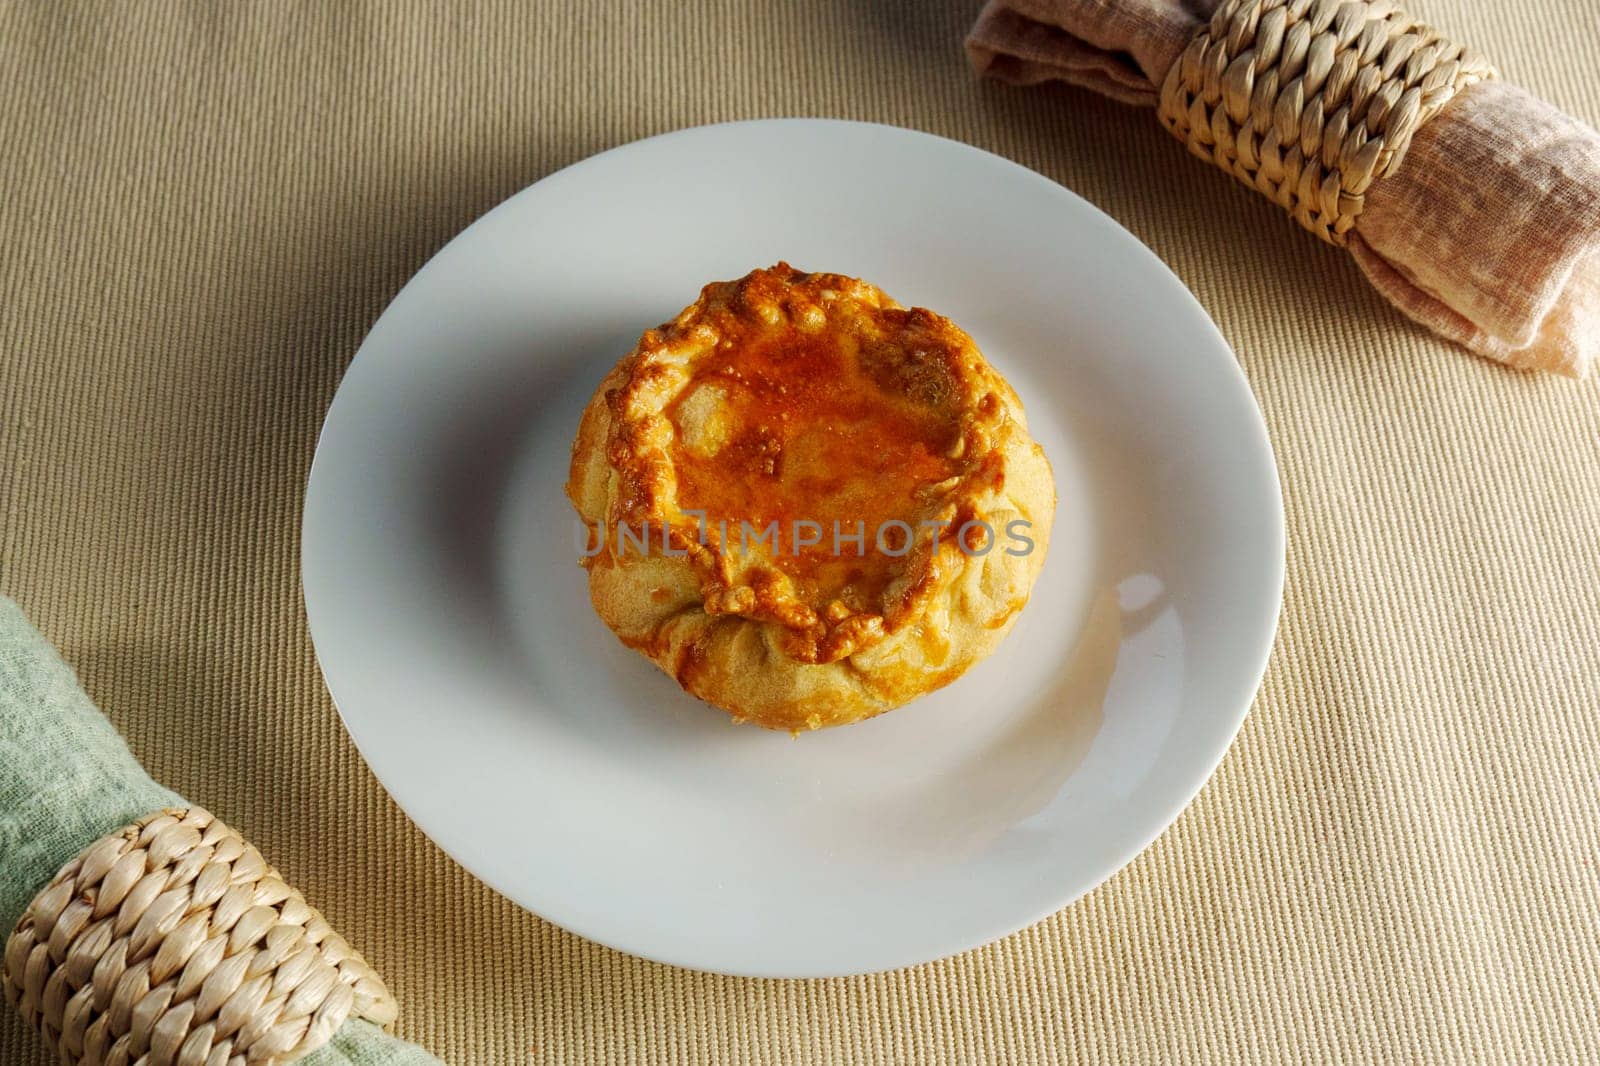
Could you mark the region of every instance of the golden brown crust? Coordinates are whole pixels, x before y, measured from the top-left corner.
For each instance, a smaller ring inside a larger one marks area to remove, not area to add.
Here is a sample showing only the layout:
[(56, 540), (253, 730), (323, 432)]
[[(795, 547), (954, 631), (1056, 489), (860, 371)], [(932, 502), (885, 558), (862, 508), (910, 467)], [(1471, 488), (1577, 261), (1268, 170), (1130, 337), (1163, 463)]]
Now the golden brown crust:
[[(733, 282), (713, 283), (674, 320), (647, 332), (601, 383), (584, 414), (574, 446), (568, 494), (588, 528), (593, 555), (584, 559), (595, 609), (624, 642), (653, 660), (692, 693), (741, 719), (791, 731), (861, 720), (948, 683), (993, 650), (1014, 622), (1043, 563), (1055, 504), (1048, 461), (1028, 435), (1020, 401), (960, 328), (930, 310), (901, 308), (873, 285), (840, 275), (803, 273), (781, 263)], [(1024, 553), (1005, 531), (1019, 520), (1034, 548)], [(973, 525), (964, 551), (955, 532), (970, 522), (987, 522), (994, 540)]]

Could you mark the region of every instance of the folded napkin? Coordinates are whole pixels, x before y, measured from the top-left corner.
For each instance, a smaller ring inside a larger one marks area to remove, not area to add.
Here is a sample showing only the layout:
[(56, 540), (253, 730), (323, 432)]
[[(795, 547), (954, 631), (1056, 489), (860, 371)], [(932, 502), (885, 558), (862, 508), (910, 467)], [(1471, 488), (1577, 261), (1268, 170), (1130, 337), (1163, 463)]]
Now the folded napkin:
[[(0, 596), (0, 936), (16, 927), (31, 902), (66, 863), (103, 836), (163, 809), (190, 807), (181, 797), (154, 782), (132, 756), (121, 737), (83, 691), (70, 668), (9, 599)], [(379, 1026), (351, 1015), (324, 1045), (292, 1060), (310, 1066), (438, 1066), (437, 1060), (420, 1048), (387, 1035)], [(182, 913), (133, 932), (136, 941), (146, 932), (166, 935)], [(229, 951), (238, 950), (247, 921), (240, 918)], [(155, 1005), (146, 980), (139, 988), (145, 1009)], [(193, 1043), (185, 1055), (151, 1061), (197, 1061)], [(184, 1023), (183, 1012), (163, 1006), (157, 1013)], [(121, 1018), (110, 1028), (122, 1032), (140, 1020)], [(284, 930), (263, 931), (261, 941), (270, 946)], [(207, 1020), (201, 1012), (191, 1020), (195, 1028)], [(161, 937), (146, 937), (152, 954)], [(249, 973), (227, 975), (244, 984)], [(62, 1061), (82, 1061), (77, 1054), (66, 1054)], [(236, 1051), (229, 1065), (246, 1061)], [(145, 914), (160, 909), (154, 900)]]
[(1499, 81), (1475, 53), (1450, 43), (1382, 0), (989, 0), (966, 43), (979, 72), (1019, 85), (1067, 81), (1126, 103), (1159, 108), (1163, 123), (1201, 155), (1288, 207), (1303, 224), (1350, 251), (1372, 284), (1407, 315), (1452, 341), (1502, 363), (1582, 377), (1600, 355), (1600, 134), (1522, 90)]

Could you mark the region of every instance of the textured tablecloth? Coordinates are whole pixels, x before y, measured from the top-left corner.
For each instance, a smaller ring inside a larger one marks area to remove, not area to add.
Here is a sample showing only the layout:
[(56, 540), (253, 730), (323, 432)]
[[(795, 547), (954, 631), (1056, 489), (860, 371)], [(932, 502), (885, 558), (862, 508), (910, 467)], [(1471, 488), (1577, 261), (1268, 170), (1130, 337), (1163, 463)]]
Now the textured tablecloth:
[[(221, 813), (255, 841), (384, 973), (404, 1006), (399, 1030), (454, 1063), (941, 1063), (1095, 1061), (1600, 1062), (1600, 383), (1518, 375), (1446, 347), (1384, 305), (1345, 256), (1300, 232), (1274, 208), (1187, 157), (1149, 116), (1074, 90), (1013, 90), (974, 79), (959, 47), (977, 0), (862, 0), (417, 4), (39, 3), (0, 8), (0, 584), (47, 630), (156, 776)], [(1198, 295), (1235, 348), (1263, 407), (1281, 468), (1290, 537), (1282, 628), (1260, 698), (1220, 771), (1187, 813), (1132, 865), (1073, 907), (1009, 940), (933, 965), (858, 979), (793, 982), (726, 979), (652, 964), (574, 938), (498, 897), (443, 855), (389, 801), (343, 732), (312, 658), (297, 580), (300, 502), (320, 420), (364, 332), (412, 271), (482, 211), (541, 176), (603, 148), (689, 124), (768, 115), (834, 115), (924, 128), (1004, 154), (1078, 191), (1146, 240)], [(1592, 123), (1600, 121), (1600, 20), (1591, 0), (1415, 0), (1414, 10), (1495, 55), (1507, 75)], [(0, 1062), (33, 1066), (46, 1057), (5, 1011)]]

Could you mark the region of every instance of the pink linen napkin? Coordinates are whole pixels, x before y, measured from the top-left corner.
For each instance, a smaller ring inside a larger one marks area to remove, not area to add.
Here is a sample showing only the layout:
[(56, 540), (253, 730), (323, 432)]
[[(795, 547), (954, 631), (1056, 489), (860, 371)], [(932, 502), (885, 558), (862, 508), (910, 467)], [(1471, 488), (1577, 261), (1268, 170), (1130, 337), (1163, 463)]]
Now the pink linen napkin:
[[(1515, 367), (1543, 369), (1581, 378), (1600, 356), (1600, 137), (1593, 129), (1514, 86), (1488, 79), (1468, 86), (1419, 128), (1395, 171), (1373, 182), (1346, 246), (1373, 285), (1411, 318), (1475, 352)], [(1217, 8), (1219, 0), (989, 0), (965, 44), (978, 72), (1021, 86), (1056, 80), (1080, 85), (1127, 104), (1155, 107), (1168, 72)]]

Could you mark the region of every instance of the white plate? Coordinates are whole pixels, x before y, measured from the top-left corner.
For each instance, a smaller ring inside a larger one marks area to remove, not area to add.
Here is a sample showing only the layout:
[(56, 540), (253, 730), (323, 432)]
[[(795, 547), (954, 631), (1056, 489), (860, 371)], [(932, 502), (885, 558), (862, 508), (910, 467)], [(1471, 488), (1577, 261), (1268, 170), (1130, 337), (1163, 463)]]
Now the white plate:
[[(1259, 684), (1275, 629), (1285, 561), (1281, 503), (1270, 446), (1250, 391), (1221, 336), (1178, 280), (1127, 232), (1071, 192), (1013, 163), (957, 143), (894, 127), (789, 119), (697, 128), (621, 147), (564, 170), (515, 195), (450, 242), (400, 293), (364, 342), (331, 407), (312, 469), (304, 515), (303, 580), (311, 631), (330, 690), (361, 751), (394, 798), (440, 846), (500, 892), (570, 930), (642, 956), (707, 970), (766, 976), (838, 975), (909, 965), (973, 947), (1047, 916), (1109, 876), (1151, 841), (1195, 795), (1229, 745)], [(1057, 475), (1060, 500), (1050, 559), (1018, 626), (999, 652), (949, 688), (871, 722), (796, 738), (732, 724), (617, 642), (590, 609), (562, 485), (580, 410), (600, 378), (643, 330), (674, 315), (708, 282), (779, 261), (869, 278), (905, 304), (934, 307), (965, 327), (1018, 390)]]

